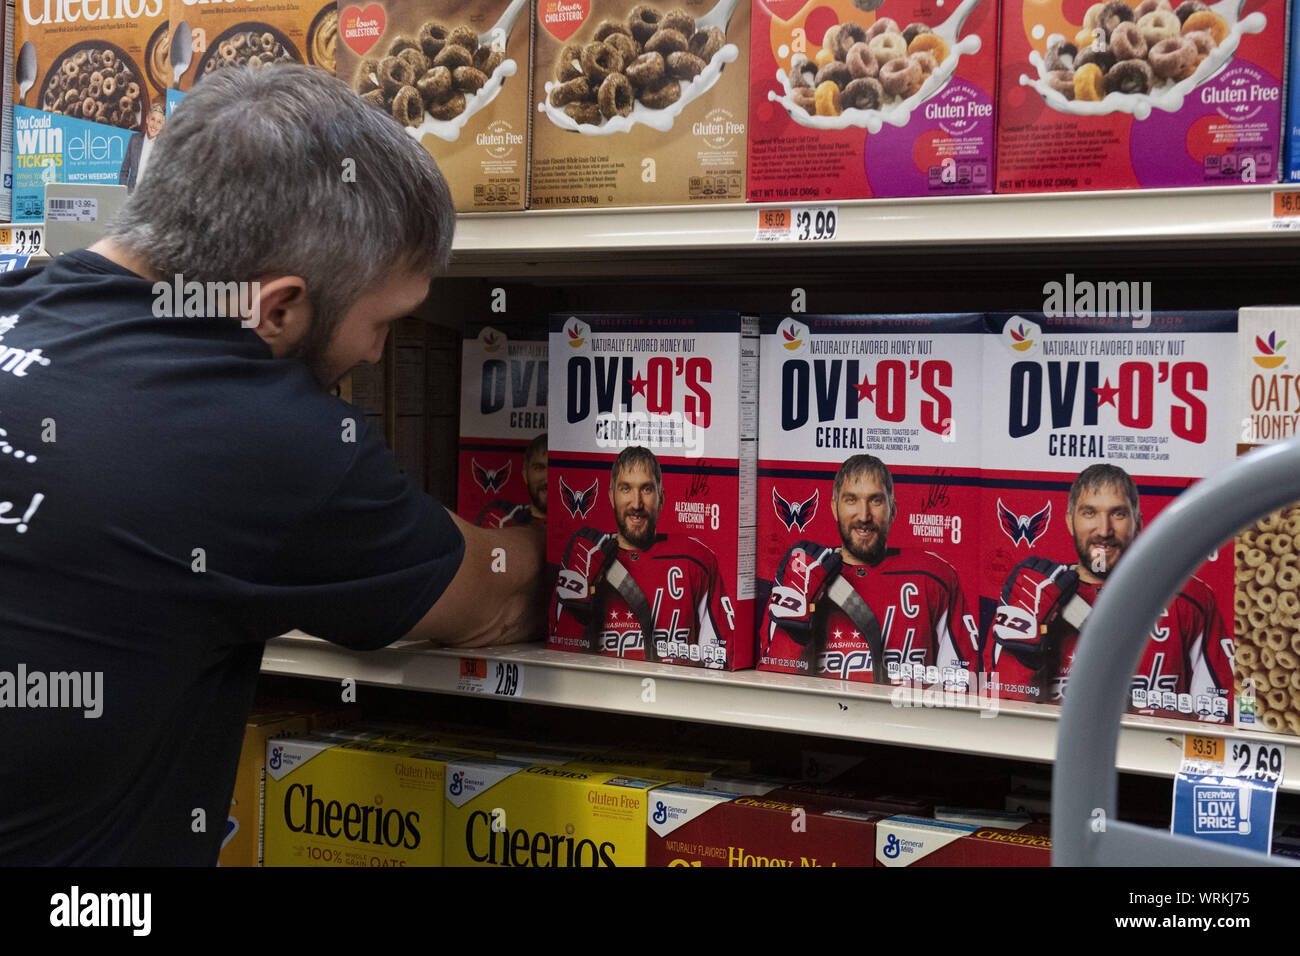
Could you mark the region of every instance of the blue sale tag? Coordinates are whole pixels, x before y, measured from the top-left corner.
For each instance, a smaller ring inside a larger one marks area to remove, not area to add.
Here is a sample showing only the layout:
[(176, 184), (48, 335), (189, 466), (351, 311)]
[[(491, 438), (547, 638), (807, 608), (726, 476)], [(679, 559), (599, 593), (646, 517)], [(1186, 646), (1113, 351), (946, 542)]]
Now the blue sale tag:
[(1179, 773), (1175, 781), (1172, 832), (1209, 840), (1218, 843), (1268, 853), (1271, 842), (1277, 780), (1265, 781), (1227, 776), (1213, 776), (1184, 772)]

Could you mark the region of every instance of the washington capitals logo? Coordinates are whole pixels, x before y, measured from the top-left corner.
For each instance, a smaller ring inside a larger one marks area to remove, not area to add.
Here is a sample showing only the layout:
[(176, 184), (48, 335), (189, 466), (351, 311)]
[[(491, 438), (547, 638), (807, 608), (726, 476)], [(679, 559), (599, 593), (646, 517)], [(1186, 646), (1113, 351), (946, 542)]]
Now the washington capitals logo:
[(502, 488), (510, 475), (511, 464), (509, 460), (502, 466), (494, 470), (489, 470), (479, 465), (477, 461), (472, 459), (472, 468), (475, 481), (484, 492), (496, 492)]
[(774, 486), (772, 493), (774, 509), (778, 518), (786, 527), (787, 531), (804, 530), (816, 512), (820, 492), (816, 489), (811, 497), (802, 502), (794, 503), (789, 502), (779, 495)]
[(572, 517), (577, 518), (586, 516), (593, 506), (597, 496), (598, 482), (594, 480), (589, 488), (579, 493), (570, 488), (561, 476), (559, 483), (562, 501)]
[(1018, 544), (1023, 540), (1030, 548), (1045, 533), (1051, 514), (1051, 506), (1050, 502), (1039, 512), (1031, 516), (1017, 516), (1008, 509), (999, 497), (997, 505), (1002, 530), (1010, 537), (1014, 544)]

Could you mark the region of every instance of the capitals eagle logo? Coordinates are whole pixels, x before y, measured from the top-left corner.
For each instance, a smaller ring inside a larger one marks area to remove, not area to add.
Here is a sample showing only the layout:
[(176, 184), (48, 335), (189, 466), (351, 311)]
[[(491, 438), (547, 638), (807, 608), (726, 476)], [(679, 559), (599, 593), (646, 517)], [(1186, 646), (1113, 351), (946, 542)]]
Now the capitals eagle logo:
[(998, 513), (1002, 529), (1017, 546), (1023, 540), (1030, 548), (1045, 532), (1052, 514), (1050, 501), (1042, 510), (1031, 516), (1025, 515), (1018, 516), (1011, 512), (999, 498), (997, 502)]
[(573, 518), (585, 517), (593, 506), (597, 496), (598, 488), (598, 482), (594, 479), (589, 488), (581, 492), (576, 492), (568, 486), (561, 475), (559, 482), (562, 502)]
[(780, 496), (773, 486), (773, 504), (777, 517), (786, 526), (787, 531), (804, 530), (816, 512), (819, 496), (819, 490), (815, 490), (809, 498), (801, 502), (791, 503)]
[(499, 491), (507, 481), (511, 470), (511, 464), (509, 460), (502, 466), (494, 470), (489, 470), (480, 465), (476, 460), (472, 459), (471, 463), (475, 481), (484, 492), (489, 493)]

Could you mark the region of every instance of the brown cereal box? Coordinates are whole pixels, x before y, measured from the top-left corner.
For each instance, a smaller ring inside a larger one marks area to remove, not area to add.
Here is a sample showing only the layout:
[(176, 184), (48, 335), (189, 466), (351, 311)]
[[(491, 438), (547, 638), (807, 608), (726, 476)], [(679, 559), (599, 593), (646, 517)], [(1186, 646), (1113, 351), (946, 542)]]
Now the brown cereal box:
[(333, 0), (171, 0), (169, 35), (151, 47), (148, 58), (152, 75), (167, 82), (169, 114), (182, 94), (190, 90), (202, 77), (224, 66), (289, 62), (316, 65), (333, 72), (340, 15)]
[(14, 114), (14, 166), (13, 221), (42, 220), (45, 183), (131, 184), (128, 157), (141, 155), (137, 138), (146, 127), (152, 106), (161, 102), (165, 87), (155, 81), (148, 69), (148, 51), (167, 30), (167, 0), (107, 0), (91, 15), (90, 9), (64, 0), (30, 0), (15, 6), (13, 92)]
[(527, 185), (531, 30), (527, 0), (384, 0), (364, 6), (343, 6), (336, 72), (370, 103), (390, 115), (434, 157), (448, 181), (457, 211), (504, 211), (525, 209)]
[(531, 207), (540, 208), (734, 202), (745, 200), (750, 3), (733, 0), (659, 0), (638, 4), (631, 0), (538, 0), (533, 78), (535, 107), (531, 178)]

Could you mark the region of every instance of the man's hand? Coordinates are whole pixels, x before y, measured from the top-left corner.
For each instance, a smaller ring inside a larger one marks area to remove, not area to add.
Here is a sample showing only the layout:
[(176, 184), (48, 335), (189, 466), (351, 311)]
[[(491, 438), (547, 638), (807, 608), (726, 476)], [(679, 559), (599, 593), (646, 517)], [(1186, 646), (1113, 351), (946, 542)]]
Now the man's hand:
[(1032, 556), (1019, 564), (1003, 589), (1001, 606), (997, 610), (993, 625), (993, 637), (998, 646), (1028, 668), (1036, 669), (1044, 663), (1044, 640), (1048, 626), (1053, 622), (1077, 591), (1080, 582), (1077, 572), (1068, 566)]
[(590, 612), (596, 590), (610, 561), (614, 560), (618, 549), (616, 536), (590, 527), (583, 527), (576, 532), (566, 548), (560, 567), (556, 585), (556, 596), (563, 605), (580, 616)]
[(483, 507), (476, 522), (479, 527), (490, 528), (501, 528), (528, 524), (532, 521), (533, 515), (528, 505), (514, 503), (501, 499), (495, 499)]
[(808, 645), (812, 638), (812, 619), (819, 601), (823, 598), (827, 586), (841, 568), (843, 560), (839, 550), (808, 541), (800, 541), (789, 550), (779, 566), (768, 604), (768, 614), (772, 621), (800, 645)]

